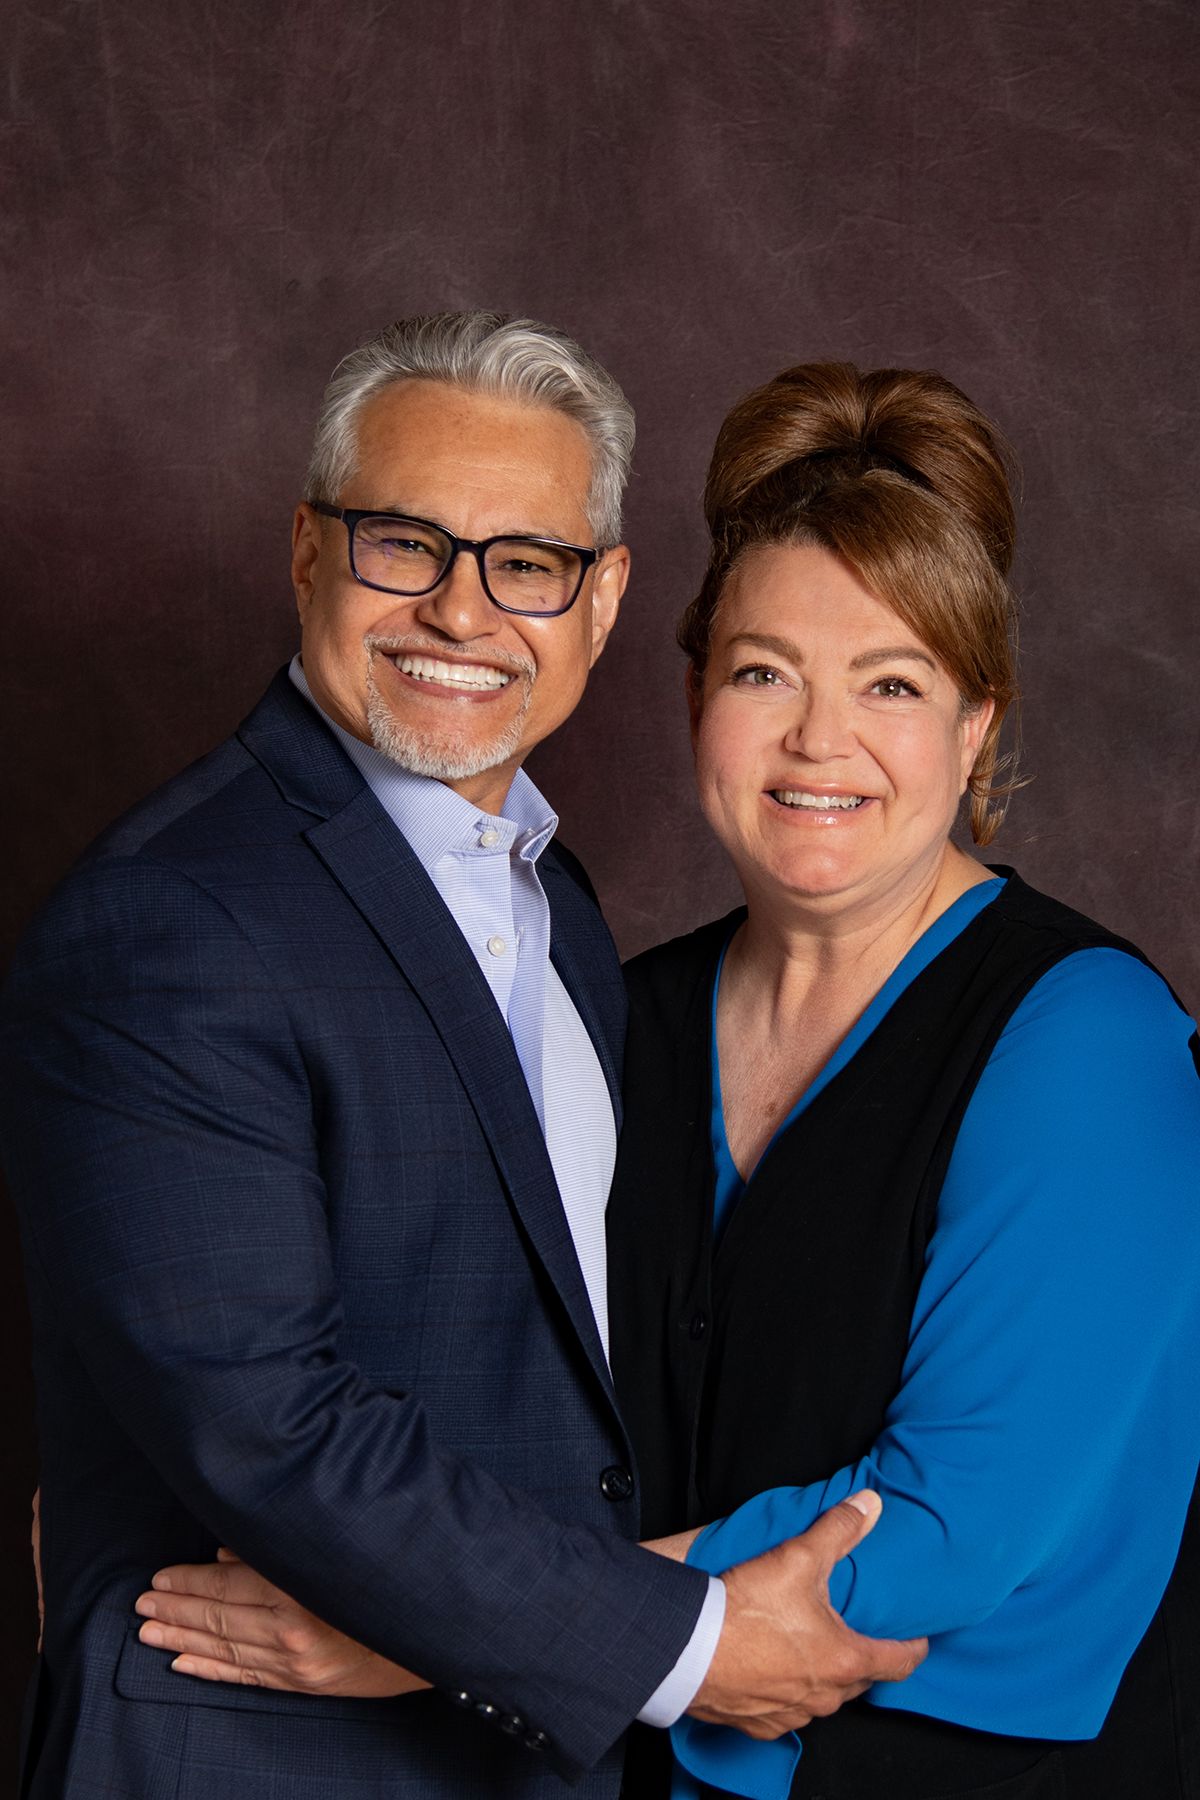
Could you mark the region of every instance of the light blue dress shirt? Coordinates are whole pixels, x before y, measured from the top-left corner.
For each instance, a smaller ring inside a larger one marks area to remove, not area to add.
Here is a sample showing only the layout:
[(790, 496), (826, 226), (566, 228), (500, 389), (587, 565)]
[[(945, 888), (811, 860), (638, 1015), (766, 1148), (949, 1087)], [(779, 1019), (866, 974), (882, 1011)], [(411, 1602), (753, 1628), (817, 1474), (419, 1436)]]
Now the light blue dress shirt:
[[(535, 864), (557, 829), (558, 819), (523, 770), (517, 771), (500, 816), (482, 812), (444, 783), (406, 771), (381, 752), (349, 734), (316, 705), (297, 655), (289, 666), (290, 679), (331, 730), (420, 861), (468, 943), (508, 1026), (539, 1119), (602, 1345), (609, 1355), (605, 1214), (615, 1164), (616, 1128), (608, 1087), (591, 1038), (550, 959), (550, 911)], [(706, 1675), (723, 1625), (726, 1594), (722, 1581), (710, 1577), (708, 1594), (690, 1641), (638, 1717), (657, 1728), (672, 1725), (690, 1704)]]

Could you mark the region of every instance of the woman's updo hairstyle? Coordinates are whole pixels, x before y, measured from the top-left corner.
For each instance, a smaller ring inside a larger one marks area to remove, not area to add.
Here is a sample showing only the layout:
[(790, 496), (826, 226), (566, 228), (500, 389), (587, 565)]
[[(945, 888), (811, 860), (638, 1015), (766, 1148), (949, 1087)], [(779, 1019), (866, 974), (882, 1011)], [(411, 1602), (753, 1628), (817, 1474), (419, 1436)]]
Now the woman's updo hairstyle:
[(828, 362), (795, 366), (746, 396), (732, 410), (718, 433), (703, 502), (713, 545), (701, 591), (683, 616), (676, 636), (702, 676), (722, 595), (739, 561), (752, 547), (773, 544), (819, 546), (842, 558), (863, 586), (904, 621), (952, 675), (967, 714), (991, 698), (996, 707), (970, 779), (972, 838), (981, 846), (992, 842), (1014, 783), (999, 788), (998, 739), (1004, 714), (1017, 697), (1014, 663), (1015, 610), (1006, 579), (1015, 550), (1015, 519), (1006, 465), (1015, 460), (1005, 439), (961, 391), (936, 373), (891, 369), (861, 372), (853, 364)]

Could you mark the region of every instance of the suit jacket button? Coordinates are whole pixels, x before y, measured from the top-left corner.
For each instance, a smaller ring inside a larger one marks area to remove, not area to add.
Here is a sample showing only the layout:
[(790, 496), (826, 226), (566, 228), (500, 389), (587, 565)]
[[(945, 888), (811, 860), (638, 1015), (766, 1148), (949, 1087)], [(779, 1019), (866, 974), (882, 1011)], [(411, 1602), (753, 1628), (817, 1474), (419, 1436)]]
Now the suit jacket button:
[(527, 1734), (524, 1741), (527, 1748), (531, 1750), (541, 1751), (550, 1747), (551, 1740), (543, 1731), (533, 1731)]
[(476, 1712), (490, 1723), (498, 1721), (500, 1717), (500, 1711), (498, 1707), (490, 1703), (482, 1702), (476, 1702), (475, 1707)]
[(690, 1322), (689, 1333), (692, 1340), (698, 1341), (704, 1337), (707, 1327), (707, 1318), (703, 1311), (697, 1312)]
[(498, 1722), (500, 1729), (508, 1735), (515, 1737), (522, 1735), (527, 1729), (525, 1721), (518, 1715), (511, 1714), (501, 1716)]
[(611, 1466), (602, 1471), (599, 1481), (601, 1492), (606, 1499), (612, 1502), (624, 1501), (632, 1496), (634, 1489), (633, 1477), (628, 1470), (620, 1466)]
[(464, 1690), (445, 1690), (445, 1696), (450, 1702), (465, 1709), (474, 1705), (473, 1696)]

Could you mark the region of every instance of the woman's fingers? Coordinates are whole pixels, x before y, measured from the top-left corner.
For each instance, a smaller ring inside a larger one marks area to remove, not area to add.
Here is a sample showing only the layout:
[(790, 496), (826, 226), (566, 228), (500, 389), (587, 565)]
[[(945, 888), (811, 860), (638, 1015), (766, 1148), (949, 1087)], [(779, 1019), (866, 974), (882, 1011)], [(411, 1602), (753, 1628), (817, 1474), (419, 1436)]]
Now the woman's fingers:
[(151, 1630), (144, 1628), (140, 1634), (143, 1642), (160, 1643), (162, 1647), (178, 1647), (152, 1635), (152, 1629), (183, 1629), (220, 1641), (262, 1648), (305, 1647), (296, 1641), (305, 1634), (301, 1618), (289, 1621), (281, 1616), (281, 1609), (224, 1604), (188, 1596), (153, 1592), (139, 1597), (134, 1607), (138, 1615), (155, 1624)]
[[(208, 1632), (155, 1622), (144, 1623), (139, 1632), (139, 1639), (148, 1645), (220, 1665), (224, 1672), (221, 1676), (209, 1675), (208, 1679), (253, 1680), (271, 1671), (272, 1653), (266, 1645), (241, 1645)], [(253, 1654), (253, 1668), (244, 1661), (247, 1649)]]
[(225, 1662), (190, 1653), (177, 1659), (172, 1666), (176, 1672), (210, 1681), (228, 1682), (279, 1689), (287, 1686), (286, 1682), (274, 1679), (259, 1671), (245, 1669), (239, 1670)]
[(145, 1621), (138, 1636), (146, 1645), (176, 1653), (175, 1671), (204, 1679), (314, 1694), (371, 1697), (395, 1696), (427, 1687), (428, 1683), (359, 1644), (316, 1617), (227, 1551), (216, 1564), (176, 1565), (158, 1572), (153, 1589), (139, 1596), (134, 1608)]
[(226, 1552), (219, 1561), (197, 1565), (173, 1565), (157, 1571), (151, 1581), (156, 1592), (190, 1595), (204, 1599), (246, 1605), (272, 1606), (290, 1602), (289, 1597), (239, 1559)]

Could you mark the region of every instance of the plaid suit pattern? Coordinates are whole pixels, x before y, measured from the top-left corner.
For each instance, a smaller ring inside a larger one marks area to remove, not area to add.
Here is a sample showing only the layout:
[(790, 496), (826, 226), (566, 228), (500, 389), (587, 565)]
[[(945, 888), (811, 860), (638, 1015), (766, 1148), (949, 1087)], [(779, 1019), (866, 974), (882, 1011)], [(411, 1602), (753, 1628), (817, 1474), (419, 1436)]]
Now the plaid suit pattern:
[[(704, 1576), (637, 1551), (636, 1502), (608, 1503), (599, 1472), (632, 1461), (543, 1140), (508, 1032), (471, 954), (433, 886), (346, 756), (281, 674), (238, 735), (117, 823), (69, 875), (28, 934), (7, 987), (2, 1028), (10, 1094), (4, 1155), (21, 1218), (34, 1316), (42, 1443), (48, 1620), (32, 1795), (228, 1796), (430, 1800), (465, 1794), (535, 1795), (565, 1779), (599, 1800), (619, 1785), (619, 1734), (683, 1650), (706, 1593)], [(208, 1559), (225, 1542), (322, 1616), (446, 1689), (465, 1689), (546, 1735), (540, 1756), (431, 1694), (381, 1702), (320, 1700), (202, 1683), (171, 1673), (168, 1656), (138, 1643), (131, 1603), (161, 1563)], [(591, 1034), (615, 1097), (623, 1028), (623, 988), (613, 945), (570, 857), (550, 846), (539, 865), (552, 911), (552, 957)]]

